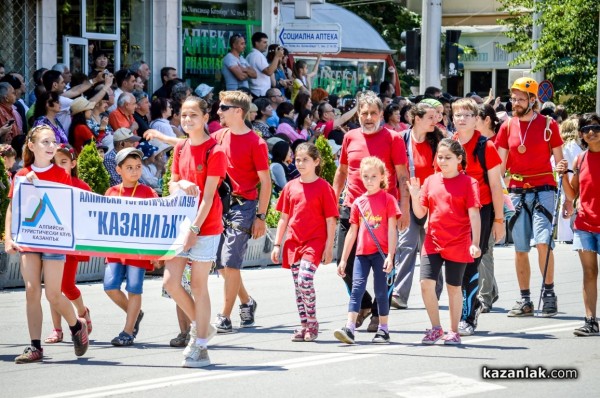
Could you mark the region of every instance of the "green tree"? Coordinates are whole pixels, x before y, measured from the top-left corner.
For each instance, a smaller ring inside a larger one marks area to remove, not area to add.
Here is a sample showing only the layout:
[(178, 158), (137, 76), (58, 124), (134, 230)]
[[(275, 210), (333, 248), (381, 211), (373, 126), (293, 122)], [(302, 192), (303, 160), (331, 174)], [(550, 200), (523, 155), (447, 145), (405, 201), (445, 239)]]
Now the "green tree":
[(95, 142), (91, 142), (84, 147), (78, 157), (78, 172), (79, 178), (86, 182), (95, 193), (103, 195), (109, 187), (110, 182), (110, 178), (96, 147)]
[(401, 33), (406, 30), (420, 27), (421, 19), (420, 15), (413, 13), (396, 1), (381, 2), (377, 2), (342, 0), (328, 0), (328, 3), (336, 4), (353, 12), (370, 24), (383, 38), (391, 49), (397, 51), (392, 56), (395, 62), (401, 85), (402, 92), (406, 95), (410, 95), (410, 86), (415, 86), (415, 78), (404, 74), (401, 70), (399, 70), (401, 59), (400, 49), (404, 44), (400, 37)]
[[(552, 81), (557, 95), (569, 95), (566, 104), (571, 112), (586, 112), (594, 109), (595, 99), (597, 64), (597, 54), (600, 2), (596, 0), (499, 0), (502, 4), (501, 11), (508, 11), (509, 17), (498, 22), (510, 28), (506, 35), (515, 41), (500, 47), (506, 52), (519, 54), (509, 65), (515, 65), (525, 62), (533, 62), (536, 70), (545, 69), (546, 78)], [(540, 15), (538, 22), (542, 27), (541, 36), (537, 44), (537, 48), (533, 49), (532, 31), (533, 23), (533, 16), (537, 11)]]

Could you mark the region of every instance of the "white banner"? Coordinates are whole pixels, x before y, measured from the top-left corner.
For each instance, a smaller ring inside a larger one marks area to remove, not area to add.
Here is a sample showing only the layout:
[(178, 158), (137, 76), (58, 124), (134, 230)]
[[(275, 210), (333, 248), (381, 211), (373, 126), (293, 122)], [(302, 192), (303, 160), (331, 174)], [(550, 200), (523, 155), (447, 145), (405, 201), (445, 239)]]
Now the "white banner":
[(186, 195), (182, 190), (166, 198), (141, 199), (126, 197), (103, 196), (73, 187), (46, 181), (36, 180), (32, 184), (23, 177), (19, 177), (15, 183), (12, 204), (12, 234), (16, 243), (25, 251), (64, 253), (65, 254), (84, 254), (136, 259), (146, 259), (171, 258), (181, 251), (185, 234), (197, 214), (199, 198)]

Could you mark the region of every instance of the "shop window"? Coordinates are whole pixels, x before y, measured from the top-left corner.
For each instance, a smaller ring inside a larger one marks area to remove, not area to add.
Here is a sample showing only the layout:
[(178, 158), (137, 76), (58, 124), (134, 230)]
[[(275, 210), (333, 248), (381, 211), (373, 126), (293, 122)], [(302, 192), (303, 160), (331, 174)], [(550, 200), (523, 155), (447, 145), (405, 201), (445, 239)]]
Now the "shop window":
[(262, 1), (231, 0), (221, 1), (183, 0), (182, 5), (183, 61), (183, 77), (193, 88), (202, 83), (213, 86), (217, 92), (223, 87), (221, 74), (222, 60), (229, 50), (229, 38), (234, 34), (242, 34), (246, 39), (246, 54), (252, 49), (250, 37), (255, 32), (261, 30), (260, 12), (261, 14)]
[(482, 98), (484, 98), (489, 95), (489, 91), (492, 86), (492, 71), (471, 71), (471, 92), (474, 92)]
[(121, 57), (121, 68), (130, 67), (135, 61), (143, 61), (152, 66), (151, 52), (152, 5), (151, 1), (140, 2), (139, 0), (121, 0), (120, 33)]
[(508, 101), (510, 96), (509, 83), (509, 73), (508, 69), (504, 69), (500, 70), (496, 70), (496, 96), (500, 96), (503, 102)]

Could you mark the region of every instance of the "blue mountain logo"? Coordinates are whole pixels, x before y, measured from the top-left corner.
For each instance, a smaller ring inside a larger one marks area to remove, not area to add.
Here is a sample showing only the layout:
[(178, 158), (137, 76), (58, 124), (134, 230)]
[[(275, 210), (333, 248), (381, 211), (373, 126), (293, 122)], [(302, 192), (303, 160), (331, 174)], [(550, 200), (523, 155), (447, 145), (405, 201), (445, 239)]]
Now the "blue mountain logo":
[(58, 225), (63, 225), (59, 218), (47, 194), (44, 194), (43, 198), (40, 201), (33, 213), (30, 217), (26, 217), (22, 224), (23, 226), (32, 227), (36, 227), (39, 223), (42, 217), (47, 209), (51, 212)]

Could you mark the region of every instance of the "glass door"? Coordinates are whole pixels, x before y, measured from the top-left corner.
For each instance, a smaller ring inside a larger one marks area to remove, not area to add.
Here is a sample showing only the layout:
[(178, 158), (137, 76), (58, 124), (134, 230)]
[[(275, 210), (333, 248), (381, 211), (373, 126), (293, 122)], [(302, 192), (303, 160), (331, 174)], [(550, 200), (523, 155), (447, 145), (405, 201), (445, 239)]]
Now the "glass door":
[[(83, 0), (81, 17), (82, 35), (85, 38), (93, 45), (95, 53), (104, 53), (108, 59), (107, 69), (114, 73), (121, 68), (120, 34), (121, 8), (121, 0)], [(93, 69), (98, 69), (97, 65), (92, 65)]]
[(80, 73), (89, 74), (88, 40), (84, 38), (67, 36), (63, 36), (63, 63), (68, 66), (72, 74)]

